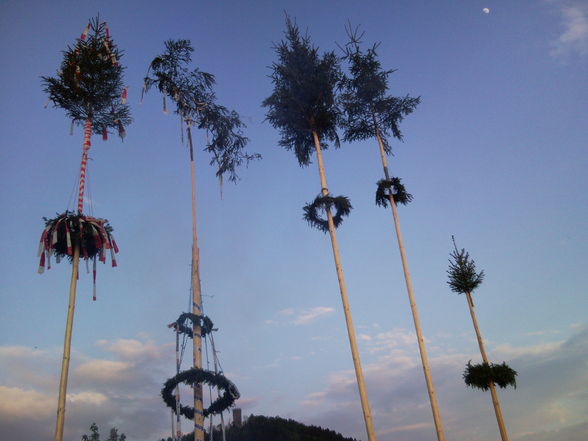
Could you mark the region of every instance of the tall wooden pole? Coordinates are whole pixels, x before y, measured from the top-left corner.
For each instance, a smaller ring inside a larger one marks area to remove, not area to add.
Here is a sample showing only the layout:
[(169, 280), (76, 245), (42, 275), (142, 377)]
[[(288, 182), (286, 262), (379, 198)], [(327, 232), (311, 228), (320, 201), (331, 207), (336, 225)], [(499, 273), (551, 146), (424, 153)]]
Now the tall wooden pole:
[(62, 441), (63, 437), (66, 399), (69, 367), (71, 348), (71, 340), (75, 307), (77, 280), (78, 280), (80, 249), (79, 240), (74, 244), (72, 270), (69, 295), (69, 301), (66, 324), (61, 372), (58, 401), (56, 425), (54, 441)]
[[(192, 201), (192, 234), (193, 238), (192, 247), (192, 265), (191, 276), (192, 298), (192, 313), (199, 316), (202, 314), (199, 269), (199, 250), (197, 240), (196, 217), (196, 200), (195, 167), (191, 129), (191, 121), (187, 121), (187, 131), (190, 155), (191, 175)], [(194, 384), (194, 441), (204, 441), (203, 389), (202, 384)], [(198, 321), (193, 322), (193, 368), (202, 369), (202, 355), (201, 328)]]
[[(370, 408), (364, 381), (356, 340), (352, 319), (348, 302), (348, 298), (341, 265), (332, 213), (327, 207), (327, 218), (333, 253), (339, 285), (349, 340), (351, 348), (353, 362), (355, 370), (367, 435), (369, 441), (375, 441), (375, 435)], [(328, 196), (328, 190), (320, 144), (317, 133), (313, 131), (313, 137), (315, 145), (321, 184), (321, 192), (323, 196)]]
[[(74, 244), (71, 279), (70, 284), (69, 300), (64, 341), (64, 346), (61, 371), (55, 432), (54, 441), (62, 441), (63, 437), (66, 400), (69, 368), (71, 349), (71, 340), (75, 307), (77, 283), (79, 272), (79, 265), (81, 233)], [(88, 156), (88, 151), (91, 144), (91, 131), (92, 123), (90, 117), (85, 121), (84, 132), (84, 138), (82, 156), (80, 170), (80, 176), (78, 194), (78, 214), (81, 215), (83, 211), (83, 201), (85, 186), (85, 179)]]
[[(430, 372), (429, 364), (417, 309), (416, 303), (414, 298), (409, 270), (397, 213), (396, 204), (391, 193), (389, 199), (392, 211), (397, 239), (402, 262), (405, 280), (417, 338), (427, 388), (431, 405), (437, 437), (438, 441), (444, 441), (444, 434), (436, 396)], [(390, 180), (385, 151), (382, 140), (376, 125), (376, 137), (378, 142), (381, 158), (386, 180)]]
[[(499, 402), (494, 383), (492, 380), (489, 384), (492, 400), (502, 441), (508, 441), (508, 437)], [(469, 309), (476, 335), (483, 362), (488, 364), (488, 360), (481, 335), (478, 325), (474, 310), (474, 307), (470, 291), (466, 293)]]

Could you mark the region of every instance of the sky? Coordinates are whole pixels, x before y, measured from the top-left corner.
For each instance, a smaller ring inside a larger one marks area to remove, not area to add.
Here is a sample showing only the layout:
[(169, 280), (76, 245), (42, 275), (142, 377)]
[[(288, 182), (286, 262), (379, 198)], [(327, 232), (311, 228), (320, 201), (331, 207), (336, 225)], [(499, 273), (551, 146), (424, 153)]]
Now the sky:
[[(218, 102), (239, 112), (247, 128), (248, 150), (264, 157), (241, 170), (238, 184), (225, 183), (221, 191), (205, 151), (206, 134), (195, 134), (199, 239), (204, 310), (216, 325), (215, 342), (225, 374), (240, 388), (242, 413), (290, 418), (366, 440), (329, 238), (302, 221), (302, 207), (321, 191), (316, 162), (301, 169), (292, 153), (278, 146), (279, 134), (266, 120), (261, 103), (272, 91), (269, 67), (275, 59), (274, 44), (282, 40), (286, 10), (322, 51), (339, 51), (348, 21), (363, 28), (367, 45), (378, 41), (382, 67), (392, 70), (390, 94), (421, 96), (421, 104), (401, 125), (405, 141), (392, 140), (391, 173), (401, 178), (415, 200), (398, 211), (446, 440), (495, 441), (499, 435), (489, 393), (466, 388), (461, 375), (468, 360), (481, 361), (465, 298), (450, 291), (446, 275), (453, 234), (487, 276), (473, 298), (490, 361), (507, 363), (518, 372), (517, 389), (498, 390), (510, 441), (582, 441), (588, 438), (587, 206), (588, 73), (588, 4), (581, 0), (332, 1), (328, 0), (188, 1), (0, 1), (0, 47), (5, 59), (0, 74), (0, 201), (4, 251), (0, 256), (0, 440), (35, 441), (53, 436), (71, 265), (65, 261), (39, 276), (36, 252), (44, 218), (74, 207), (82, 141), (81, 127), (69, 136), (70, 124), (62, 110), (46, 105), (40, 77), (55, 74), (64, 51), (96, 14), (108, 22), (113, 39), (124, 52), (125, 77), (133, 119), (123, 143), (114, 135), (106, 143), (94, 136), (89, 160), (87, 204), (95, 216), (109, 219), (119, 245), (118, 268), (98, 267), (98, 299), (93, 303), (91, 277), (83, 271), (78, 284), (64, 440), (79, 440), (93, 421), (105, 432), (114, 425), (132, 441), (155, 441), (170, 434), (170, 413), (158, 395), (163, 384), (175, 371), (174, 335), (166, 326), (188, 307), (191, 238), (190, 175), (187, 149), (181, 143), (178, 116), (162, 114), (161, 98), (155, 90), (138, 103), (147, 66), (168, 39), (189, 38), (194, 46), (194, 66), (216, 75)], [(378, 441), (416, 441), (436, 437), (390, 213), (374, 204), (376, 182), (383, 177), (376, 144), (369, 139), (323, 152), (330, 192), (349, 197), (354, 209), (337, 231), (348, 294)]]

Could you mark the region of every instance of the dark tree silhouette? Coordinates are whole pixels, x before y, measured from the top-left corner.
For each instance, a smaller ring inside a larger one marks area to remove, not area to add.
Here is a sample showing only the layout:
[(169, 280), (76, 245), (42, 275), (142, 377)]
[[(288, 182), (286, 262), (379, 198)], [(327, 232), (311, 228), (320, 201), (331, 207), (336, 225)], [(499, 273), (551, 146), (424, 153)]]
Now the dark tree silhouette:
[(408, 268), (408, 264), (403, 243), (397, 211), (397, 204), (407, 205), (412, 199), (412, 195), (407, 192), (400, 178), (390, 176), (386, 155), (391, 153), (389, 136), (402, 140), (402, 136), (399, 126), (405, 116), (412, 113), (421, 100), (407, 96), (401, 98), (388, 95), (389, 77), (395, 70), (383, 70), (377, 54), (378, 43), (364, 51), (361, 47), (361, 34), (349, 24), (346, 28), (349, 40), (344, 49), (344, 60), (348, 63), (350, 74), (343, 79), (344, 89), (340, 99), (344, 112), (341, 124), (344, 130), (344, 140), (355, 141), (376, 138), (385, 177), (377, 183), (376, 204), (385, 207), (390, 203), (411, 308), (428, 392), (437, 434), (438, 441), (444, 441), (443, 428), (431, 375), (424, 341)]
[[(367, 395), (365, 389), (361, 367), (338, 249), (335, 228), (352, 209), (349, 200), (343, 196), (333, 197), (329, 194), (322, 155), (322, 151), (328, 141), (340, 146), (336, 130), (341, 115), (336, 98), (336, 90), (342, 78), (338, 59), (333, 51), (320, 55), (317, 47), (313, 46), (308, 35), (302, 36), (296, 23), (286, 16), (285, 40), (274, 46), (278, 60), (272, 64), (272, 72), (271, 77), (274, 87), (273, 93), (263, 101), (263, 106), (267, 108), (267, 119), (281, 134), (280, 145), (288, 150), (293, 150), (300, 166), (310, 165), (313, 148), (316, 152), (321, 185), (321, 194), (310, 204), (304, 208), (306, 220), (313, 226), (330, 234), (331, 241), (353, 360), (368, 438), (371, 441), (375, 439)], [(317, 212), (320, 207), (326, 214), (326, 220), (319, 218)], [(336, 211), (335, 215), (330, 211), (333, 207)]]
[(473, 291), (481, 284), (484, 278), (484, 271), (477, 272), (474, 260), (470, 258), (469, 253), (464, 249), (458, 250), (453, 236), (454, 249), (450, 255), (448, 274), (449, 278), (447, 283), (453, 291), (459, 294), (465, 294), (468, 302), (469, 309), (482, 358), (483, 363), (472, 365), (470, 360), (467, 364), (463, 377), (466, 385), (486, 391), (490, 389), (493, 404), (502, 440), (508, 441), (508, 437), (495, 387), (497, 383), (502, 389), (510, 385), (516, 388), (516, 378), (517, 372), (510, 368), (505, 362), (501, 364), (489, 363), (485, 350), (483, 341), (476, 318), (472, 296)]

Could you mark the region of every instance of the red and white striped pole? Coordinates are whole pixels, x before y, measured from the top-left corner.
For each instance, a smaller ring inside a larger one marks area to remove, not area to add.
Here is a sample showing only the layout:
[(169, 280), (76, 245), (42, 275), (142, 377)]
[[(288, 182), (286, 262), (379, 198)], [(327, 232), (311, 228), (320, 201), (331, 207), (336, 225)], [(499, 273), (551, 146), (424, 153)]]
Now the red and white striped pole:
[(91, 143), (91, 134), (92, 124), (90, 119), (87, 119), (85, 123), (83, 151), (81, 163), (80, 174), (79, 188), (78, 203), (78, 214), (82, 214), (83, 210), (83, 201), (85, 186), (85, 178), (88, 155), (88, 151), (90, 147)]

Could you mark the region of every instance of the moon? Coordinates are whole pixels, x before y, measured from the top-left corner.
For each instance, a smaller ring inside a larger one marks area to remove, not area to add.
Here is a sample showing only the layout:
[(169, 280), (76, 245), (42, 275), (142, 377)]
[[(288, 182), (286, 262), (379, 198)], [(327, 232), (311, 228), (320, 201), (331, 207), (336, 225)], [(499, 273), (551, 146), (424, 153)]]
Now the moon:
[(490, 11), (490, 9), (488, 8), (483, 8), (483, 12), (486, 14), (488, 14)]

